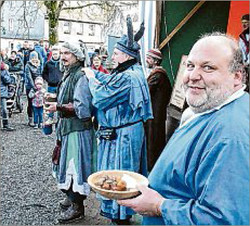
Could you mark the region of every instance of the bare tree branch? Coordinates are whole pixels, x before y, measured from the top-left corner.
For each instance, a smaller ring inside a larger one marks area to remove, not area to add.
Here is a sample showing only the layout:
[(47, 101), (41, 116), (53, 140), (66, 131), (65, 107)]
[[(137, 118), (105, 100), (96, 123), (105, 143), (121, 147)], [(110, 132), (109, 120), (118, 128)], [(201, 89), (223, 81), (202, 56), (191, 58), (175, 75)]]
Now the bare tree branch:
[(64, 10), (72, 10), (81, 9), (91, 6), (95, 6), (93, 5), (98, 6), (102, 6), (102, 3), (90, 3), (88, 4), (79, 6), (71, 7), (66, 7), (62, 8), (62, 12)]
[(1, 9), (5, 1), (1, 0), (0, 1), (0, 9)]

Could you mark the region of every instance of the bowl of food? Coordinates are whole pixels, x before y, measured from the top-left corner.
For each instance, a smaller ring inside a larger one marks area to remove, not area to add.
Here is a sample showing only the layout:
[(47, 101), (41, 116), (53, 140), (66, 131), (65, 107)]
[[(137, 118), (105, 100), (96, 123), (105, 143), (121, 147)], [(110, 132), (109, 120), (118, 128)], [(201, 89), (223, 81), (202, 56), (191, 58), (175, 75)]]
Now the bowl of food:
[(107, 170), (105, 171), (101, 171), (94, 173), (88, 177), (88, 183), (95, 192), (109, 199), (117, 200), (126, 199), (132, 198), (138, 196), (141, 192), (137, 189), (137, 185), (141, 184), (147, 186), (149, 183), (147, 178), (140, 174), (134, 172), (122, 170)]

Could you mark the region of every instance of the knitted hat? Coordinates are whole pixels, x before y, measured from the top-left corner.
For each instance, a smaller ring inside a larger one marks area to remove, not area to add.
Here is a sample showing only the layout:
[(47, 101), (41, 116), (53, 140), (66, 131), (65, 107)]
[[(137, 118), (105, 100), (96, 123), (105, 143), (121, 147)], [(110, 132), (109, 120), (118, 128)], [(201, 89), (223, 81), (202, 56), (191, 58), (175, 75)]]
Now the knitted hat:
[(149, 51), (148, 49), (147, 55), (152, 57), (153, 58), (162, 60), (160, 59), (162, 59), (162, 55), (160, 50), (158, 49), (150, 49)]
[(241, 19), (242, 20), (250, 21), (249, 20), (249, 14), (246, 14), (242, 16)]
[(120, 40), (116, 43), (115, 48), (135, 58), (138, 58), (139, 56), (140, 44), (139, 46), (138, 42), (141, 38), (143, 36), (144, 30), (144, 22), (142, 23), (138, 32), (134, 35), (133, 34), (133, 29), (131, 17), (128, 14), (126, 21), (127, 19), (127, 35), (123, 35)]
[(43, 86), (43, 78), (39, 76), (39, 78), (38, 76), (35, 80), (35, 84), (42, 84)]
[(30, 55), (29, 59), (32, 60), (33, 59), (37, 59), (38, 61), (38, 53), (36, 51), (32, 51), (30, 54)]
[(79, 44), (74, 43), (64, 42), (62, 46), (63, 47), (69, 49), (70, 52), (75, 55), (78, 60), (80, 61), (84, 61), (85, 57), (81, 49)]

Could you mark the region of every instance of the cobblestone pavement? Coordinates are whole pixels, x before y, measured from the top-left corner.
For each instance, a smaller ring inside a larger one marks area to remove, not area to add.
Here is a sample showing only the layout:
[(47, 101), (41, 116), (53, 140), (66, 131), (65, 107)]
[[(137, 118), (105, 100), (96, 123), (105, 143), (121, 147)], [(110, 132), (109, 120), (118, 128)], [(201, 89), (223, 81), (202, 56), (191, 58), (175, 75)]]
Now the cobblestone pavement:
[[(0, 209), (0, 225), (52, 225), (57, 224), (57, 219), (60, 215), (60, 209), (58, 202), (64, 198), (63, 193), (57, 189), (56, 183), (51, 173), (51, 151), (54, 145), (54, 134), (47, 136), (42, 133), (41, 129), (36, 129), (28, 127), (26, 113), (20, 113), (18, 114), (13, 114), (10, 119), (10, 123), (16, 130), (12, 132), (1, 131), (1, 148), (0, 183), (0, 198), (1, 202)], [(73, 225), (106, 225), (110, 224), (108, 220), (99, 215), (99, 203), (95, 198), (93, 191), (85, 203), (86, 217), (79, 222)], [(138, 215), (133, 218), (134, 224), (140, 224), (141, 219)]]

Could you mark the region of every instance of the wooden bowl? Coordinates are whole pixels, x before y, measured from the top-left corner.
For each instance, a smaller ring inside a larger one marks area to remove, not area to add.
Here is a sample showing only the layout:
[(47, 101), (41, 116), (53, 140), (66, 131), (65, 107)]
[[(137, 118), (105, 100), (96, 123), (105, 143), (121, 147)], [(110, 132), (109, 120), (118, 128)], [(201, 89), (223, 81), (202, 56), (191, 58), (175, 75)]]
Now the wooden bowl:
[(140, 174), (134, 172), (122, 170), (108, 170), (104, 171), (100, 171), (92, 174), (88, 177), (88, 183), (94, 191), (103, 196), (109, 199), (116, 200), (127, 199), (135, 197), (139, 195), (140, 191), (138, 189), (134, 188), (129, 188), (128, 190), (124, 191), (116, 191), (103, 189), (100, 187), (96, 185), (97, 181), (102, 177), (107, 176), (117, 176), (121, 177), (125, 175), (127, 175), (131, 177), (136, 180), (137, 184), (142, 184), (146, 186), (148, 186), (149, 183), (147, 178)]

